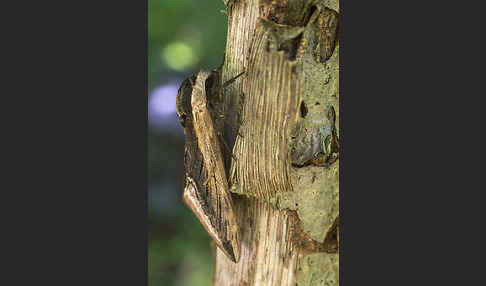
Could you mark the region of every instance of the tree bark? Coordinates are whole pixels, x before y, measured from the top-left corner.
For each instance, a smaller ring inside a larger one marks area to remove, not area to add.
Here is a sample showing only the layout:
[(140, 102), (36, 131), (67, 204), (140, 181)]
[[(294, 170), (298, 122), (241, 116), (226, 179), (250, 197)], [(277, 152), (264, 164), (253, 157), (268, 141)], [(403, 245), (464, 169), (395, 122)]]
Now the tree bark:
[[(214, 247), (215, 261), (213, 285), (339, 285), (338, 227), (339, 215), (339, 159), (322, 156), (323, 164), (316, 163), (316, 151), (325, 151), (329, 130), (339, 130), (339, 42), (337, 38), (337, 17), (339, 9), (337, 0), (320, 1), (294, 0), (275, 1), (269, 0), (230, 0), (227, 4), (228, 32), (221, 82), (225, 82), (244, 70), (246, 75), (224, 89), (225, 122), (224, 137), (233, 151), (233, 156), (226, 156), (228, 175), (232, 189), (235, 212), (241, 233), (241, 250), (239, 262), (233, 263), (218, 249)], [(329, 115), (332, 107), (335, 112), (335, 123)]]

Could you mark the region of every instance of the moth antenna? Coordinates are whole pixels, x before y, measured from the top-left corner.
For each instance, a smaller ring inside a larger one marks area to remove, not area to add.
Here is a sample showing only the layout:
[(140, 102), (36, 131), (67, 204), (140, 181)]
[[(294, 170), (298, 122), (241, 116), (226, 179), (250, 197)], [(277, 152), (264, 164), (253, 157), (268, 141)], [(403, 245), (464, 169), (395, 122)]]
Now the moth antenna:
[(231, 79), (227, 81), (222, 85), (221, 89), (223, 89), (230, 85), (231, 84), (238, 78), (245, 73), (244, 71), (242, 72), (236, 76)]

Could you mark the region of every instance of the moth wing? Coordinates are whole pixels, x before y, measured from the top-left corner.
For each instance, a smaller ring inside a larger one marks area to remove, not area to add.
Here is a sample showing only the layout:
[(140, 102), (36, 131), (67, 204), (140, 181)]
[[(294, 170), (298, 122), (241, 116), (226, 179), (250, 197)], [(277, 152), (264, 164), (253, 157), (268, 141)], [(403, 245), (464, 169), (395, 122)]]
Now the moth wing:
[(319, 35), (318, 36), (318, 45), (317, 50), (320, 63), (328, 60), (332, 55), (335, 48), (338, 30), (338, 14), (333, 10), (326, 8), (320, 14), (318, 20)]
[(216, 215), (210, 202), (210, 199), (217, 199), (224, 209), (232, 206), (227, 204), (227, 198), (223, 197), (217, 198), (205, 198), (201, 195), (205, 193), (198, 189), (198, 186), (194, 180), (187, 175), (183, 195), (183, 199), (186, 204), (196, 216), (204, 228), (221, 251), (234, 262), (239, 261), (239, 240), (228, 236), (231, 233), (228, 228), (234, 226), (235, 220), (231, 209), (229, 218), (225, 214), (218, 216)]

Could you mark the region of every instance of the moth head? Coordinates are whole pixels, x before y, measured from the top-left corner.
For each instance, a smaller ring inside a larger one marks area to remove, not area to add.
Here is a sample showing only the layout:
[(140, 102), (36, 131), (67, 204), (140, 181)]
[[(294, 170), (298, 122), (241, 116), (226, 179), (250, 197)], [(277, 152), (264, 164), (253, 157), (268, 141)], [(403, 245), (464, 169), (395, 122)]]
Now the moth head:
[(184, 129), (186, 122), (186, 115), (184, 114), (178, 114), (178, 118), (179, 122)]
[(192, 92), (191, 100), (191, 104), (192, 108), (196, 108), (207, 105), (206, 104), (206, 83), (207, 79), (211, 76), (212, 72), (210, 71), (205, 70), (201, 70), (198, 74)]
[(217, 91), (220, 85), (219, 82), (219, 74), (217, 70), (213, 70), (210, 74), (206, 79), (205, 82), (205, 91), (208, 98), (215, 94)]
[(179, 88), (176, 100), (176, 110), (179, 120), (180, 124), (185, 127), (187, 119), (190, 115), (192, 111), (191, 106), (191, 96), (194, 84), (197, 76), (193, 75), (184, 80)]

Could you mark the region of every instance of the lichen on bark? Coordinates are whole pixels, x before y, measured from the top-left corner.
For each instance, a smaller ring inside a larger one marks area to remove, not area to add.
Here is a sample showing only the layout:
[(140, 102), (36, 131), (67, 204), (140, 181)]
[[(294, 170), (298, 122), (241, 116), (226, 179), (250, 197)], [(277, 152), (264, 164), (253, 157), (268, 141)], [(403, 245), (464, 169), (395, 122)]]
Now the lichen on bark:
[[(318, 51), (323, 20), (319, 22), (319, 13), (327, 8), (339, 12), (338, 0), (296, 0), (274, 1), (266, 0), (235, 0), (228, 3), (228, 35), (225, 58), (222, 70), (222, 83), (243, 71), (248, 72), (243, 79), (225, 89), (225, 123), (224, 136), (230, 146), (234, 146), (230, 175), (232, 179), (236, 214), (242, 234), (242, 247), (241, 260), (237, 264), (228, 261), (217, 248), (214, 285), (339, 285), (339, 254), (323, 252), (325, 242), (339, 216), (339, 159), (328, 167), (308, 165), (298, 166), (291, 164), (291, 146), (298, 147), (298, 141), (329, 125), (329, 119), (325, 116), (329, 106), (333, 107), (339, 118), (339, 40), (337, 40), (331, 56), (323, 61)], [(276, 32), (268, 33), (264, 32), (272, 25)], [(287, 26), (290, 30), (288, 39), (284, 34)], [(304, 243), (303, 238), (310, 240), (311, 247)], [(339, 119), (335, 128), (339, 131)]]

